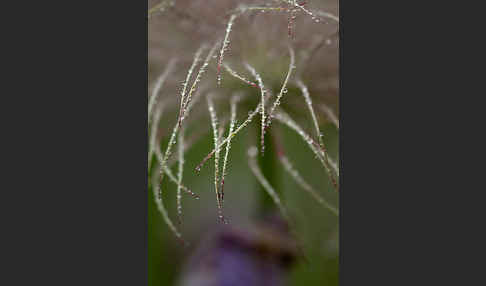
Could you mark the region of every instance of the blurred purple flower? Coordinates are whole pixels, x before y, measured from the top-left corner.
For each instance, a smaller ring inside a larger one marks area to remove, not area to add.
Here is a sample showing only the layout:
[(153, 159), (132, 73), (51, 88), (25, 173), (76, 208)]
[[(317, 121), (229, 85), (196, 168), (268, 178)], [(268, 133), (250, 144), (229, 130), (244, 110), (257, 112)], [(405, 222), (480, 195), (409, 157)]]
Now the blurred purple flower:
[(180, 285), (187, 286), (278, 286), (285, 285), (286, 275), (292, 263), (296, 257), (296, 247), (288, 232), (286, 225), (279, 219), (273, 218), (271, 222), (267, 222), (256, 228), (239, 229), (228, 227), (223, 228), (200, 245), (194, 255), (190, 258), (185, 270), (182, 275)]

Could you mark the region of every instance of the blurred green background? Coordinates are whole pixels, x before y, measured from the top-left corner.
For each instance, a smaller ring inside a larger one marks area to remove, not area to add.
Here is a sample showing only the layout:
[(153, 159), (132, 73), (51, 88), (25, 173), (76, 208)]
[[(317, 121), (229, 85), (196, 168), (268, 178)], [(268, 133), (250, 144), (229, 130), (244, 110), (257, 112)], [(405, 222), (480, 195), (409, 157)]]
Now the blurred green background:
[[(208, 127), (206, 134), (185, 154), (186, 164), (183, 182), (202, 198), (198, 201), (183, 193), (183, 223), (180, 227), (185, 239), (192, 245), (185, 250), (169, 230), (157, 209), (150, 191), (148, 199), (149, 247), (149, 285), (176, 285), (184, 263), (202, 238), (214, 229), (218, 223), (216, 200), (214, 192), (213, 177), (214, 164), (212, 160), (208, 162), (199, 174), (192, 170), (213, 147), (212, 136)], [(338, 285), (338, 232), (338, 218), (315, 201), (312, 197), (296, 184), (286, 172), (278, 160), (267, 135), (267, 152), (260, 161), (265, 176), (280, 195), (284, 204), (288, 208), (295, 225), (295, 231), (304, 248), (308, 261), (300, 260), (292, 267), (289, 276), (289, 285)], [(235, 137), (230, 154), (230, 160), (225, 186), (225, 214), (231, 225), (244, 227), (253, 222), (258, 222), (263, 214), (262, 209), (271, 209), (275, 207), (267, 194), (256, 180), (247, 164), (247, 148), (256, 143), (259, 125), (255, 121)], [(304, 178), (333, 206), (338, 206), (338, 195), (329, 182), (326, 172), (304, 141), (293, 131), (278, 123), (274, 123), (273, 127), (280, 130), (287, 155)], [(327, 123), (322, 125), (324, 140), (333, 159), (337, 160), (338, 150), (338, 130), (332, 125)], [(176, 222), (176, 186), (166, 179), (163, 185), (165, 205), (173, 221)], [(312, 130), (308, 120), (309, 126), (304, 126), (308, 130)], [(176, 173), (176, 163), (172, 169)], [(206, 119), (209, 125), (209, 115)]]

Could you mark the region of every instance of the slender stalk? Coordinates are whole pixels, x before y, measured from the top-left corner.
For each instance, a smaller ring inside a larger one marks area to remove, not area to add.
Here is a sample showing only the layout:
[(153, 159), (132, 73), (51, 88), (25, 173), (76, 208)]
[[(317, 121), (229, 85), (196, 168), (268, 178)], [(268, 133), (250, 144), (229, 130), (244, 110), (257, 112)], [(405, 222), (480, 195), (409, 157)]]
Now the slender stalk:
[(307, 86), (306, 87), (300, 79), (298, 81), (297, 79), (297, 84), (301, 90), (306, 102), (308, 108), (311, 115), (314, 126), (316, 133), (317, 138), (322, 149), (324, 145), (321, 132), (319, 127), (317, 118), (312, 105), (312, 102)]
[(148, 161), (148, 166), (149, 170), (152, 164), (152, 160), (153, 154), (155, 147), (157, 135), (158, 126), (159, 126), (160, 119), (162, 115), (164, 107), (162, 105), (162, 107), (156, 110), (154, 116), (154, 121), (151, 126), (151, 131), (149, 136), (149, 140)]
[(326, 149), (321, 149), (319, 145), (307, 134), (303, 130), (290, 116), (282, 111), (280, 111), (273, 116), (278, 120), (286, 125), (290, 128), (297, 132), (304, 140), (308, 144), (310, 149), (314, 152), (316, 156), (321, 162), (326, 170), (328, 174), (332, 184), (337, 191), (338, 189), (337, 181), (331, 166), (330, 165), (328, 155)]
[(285, 154), (286, 153), (282, 144), (282, 140), (278, 132), (274, 132), (272, 137), (276, 148), (277, 155), (281, 164), (285, 167), (284, 168), (291, 176), (297, 184), (314, 198), (317, 202), (337, 216), (338, 216), (338, 211), (321, 196), (320, 196), (318, 192), (308, 184), (302, 176), (294, 166)]
[(290, 60), (289, 69), (279, 94), (273, 105), (270, 110), (265, 128), (267, 128), (270, 126), (272, 118), (276, 108), (280, 105), (281, 98), (282, 98), (284, 94), (288, 92), (287, 87), (286, 87), (291, 74), (293, 69), (295, 69), (295, 54), (293, 49), (289, 46)]
[(303, 178), (300, 174), (297, 169), (294, 168), (292, 164), (286, 156), (279, 156), (280, 162), (281, 162), (285, 169), (302, 189), (303, 189), (308, 193), (318, 202), (323, 206), (333, 213), (334, 215), (338, 216), (338, 212), (336, 208), (332, 207), (326, 200), (319, 195), (317, 191), (312, 188)]
[(195, 170), (199, 172), (206, 161), (210, 159), (215, 153), (215, 152), (226, 144), (239, 132), (250, 123), (255, 115), (259, 113), (262, 106), (260, 102), (257, 107), (254, 111), (250, 112), (246, 120), (241, 124), (232, 132), (220, 143), (218, 144), (217, 148), (215, 148), (209, 153), (206, 156), (197, 166)]
[[(180, 186), (182, 190), (189, 194), (196, 199), (199, 199), (199, 196), (193, 192), (188, 188), (182, 184), (179, 184), (177, 179), (176, 178), (173, 174), (171, 170), (167, 165), (163, 165), (160, 163), (160, 165), (161, 169), (160, 173), (167, 174), (167, 175), (172, 182), (178, 186)], [(155, 148), (155, 153), (159, 161), (160, 162), (162, 162), (163, 158), (160, 148)], [(161, 195), (161, 189), (159, 195), (160, 197)]]
[(194, 70), (200, 60), (201, 60), (200, 57), (203, 51), (203, 50), (207, 48), (207, 47), (204, 43), (197, 51), (194, 56), (193, 61), (189, 69), (185, 80), (183, 84), (183, 88), (181, 92), (180, 112), (181, 113), (182, 113), (184, 105), (185, 105), (185, 96), (188, 84)]
[[(223, 167), (221, 177), (221, 184), (220, 188), (221, 198), (222, 202), (224, 202), (224, 185), (226, 172), (228, 161), (229, 153), (231, 146), (231, 137), (230, 139), (226, 145), (225, 156), (224, 155)], [(237, 96), (233, 96), (231, 99), (231, 114), (230, 125), (228, 133), (228, 137), (233, 131), (236, 123), (236, 119), (237, 103), (241, 97)]]
[(262, 107), (260, 111), (261, 115), (261, 138), (260, 142), (261, 146), (261, 153), (264, 154), (264, 150), (265, 144), (264, 146), (265, 125), (265, 119), (266, 121), (265, 112), (265, 103), (264, 105), (265, 99), (265, 95), (266, 91), (261, 77), (252, 66), (246, 63), (245, 65), (246, 67), (252, 74), (257, 80), (260, 88), (261, 94), (261, 105)]
[(287, 210), (283, 205), (278, 195), (270, 184), (264, 176), (256, 161), (256, 156), (259, 150), (254, 146), (249, 148), (247, 153), (249, 158), (248, 162), (251, 170), (257, 179), (264, 189), (272, 199), (279, 209), (283, 217), (288, 221), (290, 221)]
[(222, 210), (221, 194), (220, 194), (218, 186), (219, 180), (219, 170), (220, 152), (220, 148), (218, 148), (219, 140), (218, 124), (218, 120), (214, 106), (211, 96), (207, 96), (208, 109), (210, 114), (211, 123), (213, 131), (214, 147), (215, 145), (216, 150), (214, 158), (215, 166), (214, 182), (215, 192), (217, 200), (218, 212), (219, 219), (224, 223), (224, 218)]
[(221, 86), (221, 68), (223, 61), (224, 57), (224, 53), (227, 49), (230, 42), (229, 37), (230, 34), (235, 20), (238, 16), (237, 14), (232, 14), (227, 24), (226, 31), (223, 43), (222, 44), (221, 49), (219, 53), (219, 56), (217, 68), (217, 84)]
[(251, 7), (246, 7), (242, 8), (243, 13), (244, 12), (249, 11), (253, 11), (255, 10), (263, 12), (266, 11), (286, 11), (289, 9), (286, 7), (274, 7), (256, 6), (249, 6)]
[(177, 181), (178, 185), (177, 186), (177, 205), (178, 221), (180, 225), (182, 222), (182, 208), (181, 199), (182, 201), (181, 190), (182, 190), (181, 186), (183, 174), (184, 160), (184, 151), (185, 145), (184, 138), (185, 130), (185, 126), (182, 126), (178, 137), (178, 170)]
[[(177, 134), (181, 125), (183, 121), (187, 116), (187, 107), (191, 101), (192, 95), (196, 89), (198, 83), (200, 82), (202, 74), (205, 72), (209, 62), (213, 55), (218, 44), (218, 41), (210, 51), (207, 56), (204, 62), (200, 68), (191, 88), (186, 97), (185, 95), (186, 85), (187, 81), (190, 77), (192, 70), (190, 69), (187, 76), (181, 96), (181, 108), (179, 112), (179, 120), (175, 125), (171, 136), (164, 156), (162, 159), (161, 165), (164, 167), (171, 154), (172, 147), (175, 143)], [(160, 174), (160, 182), (162, 182), (164, 173), (162, 167)], [(194, 59), (193, 64), (198, 61), (198, 56), (199, 52), (198, 50)], [(200, 50), (204, 48), (203, 46)]]
[(323, 19), (319, 19), (316, 14), (320, 15), (319, 16), (327, 18), (339, 23), (339, 18), (336, 16), (330, 13), (321, 11), (315, 12), (313, 12), (307, 9), (302, 5), (298, 4), (295, 0), (294, 2), (294, 6), (300, 9), (305, 13), (312, 17), (313, 20), (318, 23), (323, 21), (321, 20)]
[(163, 202), (162, 196), (156, 196), (161, 192), (157, 181), (155, 179), (155, 182), (153, 182), (152, 187), (154, 198), (158, 211), (162, 214), (164, 221), (172, 232), (176, 237), (178, 239), (184, 244), (186, 244), (182, 237), (181, 233), (178, 230), (174, 225), (168, 214)]
[(296, 11), (293, 9), (289, 9), (288, 22), (288, 35), (289, 39), (293, 40), (294, 38), (293, 28), (294, 22), (296, 18)]
[(174, 67), (177, 60), (175, 59), (171, 59), (167, 65), (164, 71), (159, 77), (156, 82), (149, 100), (148, 107), (148, 115), (149, 125), (150, 123), (151, 118), (152, 120), (152, 113), (153, 107), (154, 107), (158, 96), (162, 87), (168, 76), (172, 71)]
[(191, 101), (193, 93), (196, 91), (197, 85), (201, 80), (202, 76), (206, 71), (207, 67), (215, 52), (218, 45), (219, 45), (219, 41), (217, 41), (213, 46), (207, 55), (197, 74), (192, 86), (187, 95), (186, 98), (183, 108), (182, 117), (179, 121), (179, 126), (188, 114), (187, 109), (187, 108)]
[(334, 21), (339, 24), (339, 17), (335, 15), (328, 12), (322, 11), (316, 11), (315, 13), (322, 17), (328, 18)]
[(258, 87), (258, 85), (250, 81), (244, 77), (240, 75), (230, 68), (227, 64), (223, 64), (223, 66), (228, 73), (234, 77), (241, 80), (242, 81), (254, 87)]
[[(179, 118), (178, 123), (175, 124), (173, 131), (169, 140), (165, 154), (161, 159), (161, 164), (162, 168), (160, 170), (160, 183), (162, 183), (164, 176), (164, 172), (168, 158), (170, 157), (171, 153), (172, 146), (175, 144), (175, 140), (182, 121), (184, 109), (183, 108), (185, 100), (185, 95), (187, 86), (192, 74), (195, 67), (200, 60), (200, 55), (206, 47), (205, 44), (198, 49), (193, 59), (193, 62), (191, 66), (188, 71), (186, 78), (183, 84), (183, 88), (181, 93), (180, 100)], [(160, 190), (161, 193), (161, 187)]]
[(339, 128), (339, 121), (337, 117), (332, 110), (327, 105), (323, 104), (319, 106), (321, 107), (321, 109), (327, 116), (331, 122), (335, 125), (338, 130)]

